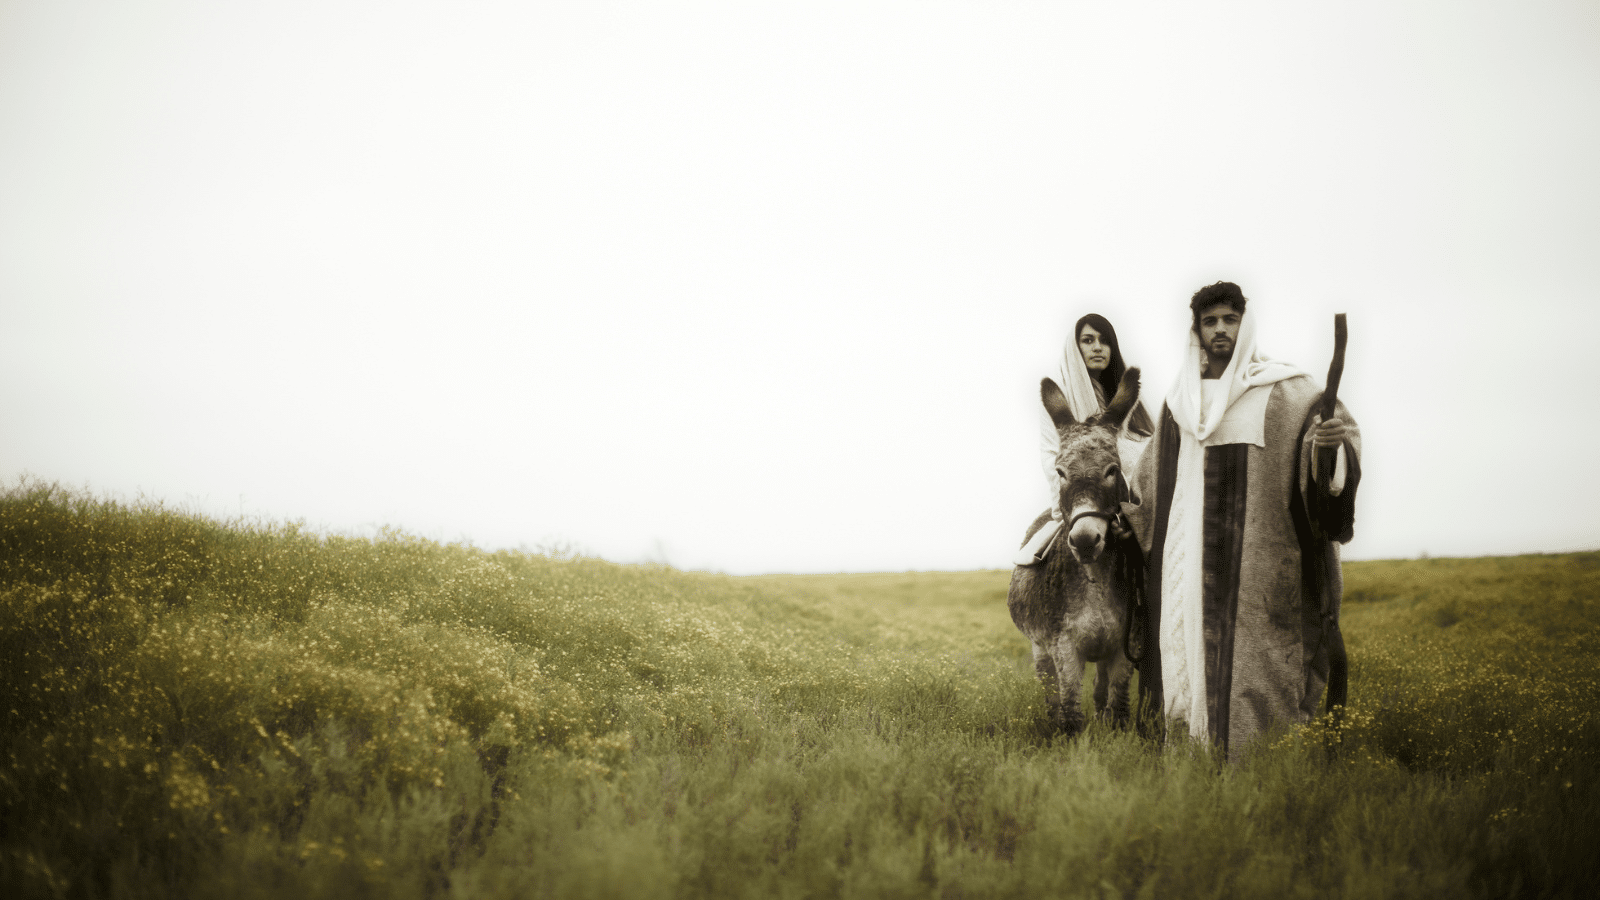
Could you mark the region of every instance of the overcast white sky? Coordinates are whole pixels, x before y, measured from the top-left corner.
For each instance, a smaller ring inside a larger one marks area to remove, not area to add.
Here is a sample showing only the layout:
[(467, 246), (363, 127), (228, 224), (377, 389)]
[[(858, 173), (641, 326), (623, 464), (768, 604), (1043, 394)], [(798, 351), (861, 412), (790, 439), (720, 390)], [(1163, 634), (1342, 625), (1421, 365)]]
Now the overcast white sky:
[(1600, 358), (1600, 6), (1592, 2), (1287, 4), (799, 3), (11, 2), (0, 16), (0, 472), (226, 516), (298, 519), (325, 531), (369, 535), (382, 525), (487, 548), (567, 544), (606, 558), (737, 572), (1002, 568), (1046, 495), (1036, 451), (1037, 389), (1078, 315), (1108, 315), (1157, 410), (1184, 346), (1188, 294), (1218, 278), (1243, 285), (1266, 353), (1326, 373), (1334, 312), (1350, 314), (1350, 348), (1342, 394), (1364, 429), (1364, 476), (1350, 558), (1516, 553), (1600, 547), (1600, 480), (1593, 413)]

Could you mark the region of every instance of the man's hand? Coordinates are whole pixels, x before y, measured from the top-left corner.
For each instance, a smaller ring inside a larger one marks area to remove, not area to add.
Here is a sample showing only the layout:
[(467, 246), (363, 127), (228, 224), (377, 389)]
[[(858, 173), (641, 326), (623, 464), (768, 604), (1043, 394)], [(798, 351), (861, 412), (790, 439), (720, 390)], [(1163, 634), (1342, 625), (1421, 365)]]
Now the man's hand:
[(1313, 434), (1314, 445), (1318, 448), (1336, 448), (1343, 443), (1345, 435), (1345, 428), (1341, 420), (1336, 417), (1319, 423), (1315, 428)]
[(1109, 530), (1113, 538), (1120, 541), (1124, 541), (1134, 537), (1131, 525), (1125, 514), (1118, 514), (1109, 520)]

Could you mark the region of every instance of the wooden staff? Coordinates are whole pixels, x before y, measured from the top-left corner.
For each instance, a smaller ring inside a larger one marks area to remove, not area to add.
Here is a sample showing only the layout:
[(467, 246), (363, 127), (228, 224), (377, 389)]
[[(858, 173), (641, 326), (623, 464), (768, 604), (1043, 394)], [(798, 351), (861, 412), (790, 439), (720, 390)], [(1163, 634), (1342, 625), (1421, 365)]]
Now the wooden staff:
[[(1338, 610), (1333, 607), (1331, 594), (1325, 587), (1330, 578), (1325, 578), (1323, 604), (1324, 634), (1329, 656), (1329, 672), (1325, 711), (1334, 713), (1334, 725), (1338, 723), (1347, 700), (1348, 680), (1348, 659), (1338, 619)], [(1320, 410), (1324, 422), (1334, 417), (1337, 400), (1337, 391), (1343, 371), (1347, 338), (1346, 315), (1341, 313), (1335, 315), (1335, 346)], [(1317, 447), (1318, 486), (1325, 498), (1332, 482), (1338, 448)], [(1329, 577), (1338, 563), (1334, 553), (1332, 540), (1329, 535), (1324, 549), (1324, 565)]]
[[(1346, 314), (1340, 313), (1335, 315), (1335, 346), (1321, 403), (1321, 419), (1325, 422), (1333, 418), (1336, 410), (1337, 392), (1343, 371), (1347, 338)], [(1317, 452), (1319, 486), (1326, 492), (1330, 486), (1336, 459), (1337, 448), (1326, 448), (1318, 447)]]

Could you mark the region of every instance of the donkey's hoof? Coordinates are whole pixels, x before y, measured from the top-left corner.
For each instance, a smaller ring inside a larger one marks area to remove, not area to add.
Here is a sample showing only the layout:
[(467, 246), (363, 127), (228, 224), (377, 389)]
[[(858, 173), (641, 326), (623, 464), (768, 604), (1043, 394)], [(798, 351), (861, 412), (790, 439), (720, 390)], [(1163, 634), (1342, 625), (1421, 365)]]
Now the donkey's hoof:
[(1084, 729), (1085, 721), (1081, 711), (1069, 708), (1063, 705), (1057, 705), (1051, 707), (1050, 714), (1051, 725), (1057, 733), (1068, 738), (1074, 737)]
[(1107, 723), (1119, 730), (1126, 730), (1131, 722), (1128, 709), (1112, 709), (1108, 708), (1097, 710), (1097, 718), (1102, 722)]

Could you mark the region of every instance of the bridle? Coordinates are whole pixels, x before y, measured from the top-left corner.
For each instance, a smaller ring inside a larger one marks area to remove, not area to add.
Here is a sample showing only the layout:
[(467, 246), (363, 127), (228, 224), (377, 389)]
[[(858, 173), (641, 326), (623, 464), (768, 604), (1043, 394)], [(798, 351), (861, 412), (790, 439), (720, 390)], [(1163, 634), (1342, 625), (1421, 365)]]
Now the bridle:
[(1080, 519), (1087, 518), (1099, 518), (1105, 520), (1109, 525), (1116, 518), (1117, 514), (1100, 510), (1085, 510), (1073, 514), (1066, 524), (1069, 531)]

